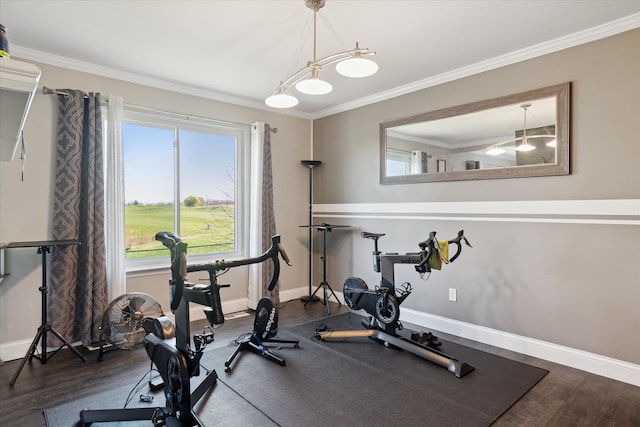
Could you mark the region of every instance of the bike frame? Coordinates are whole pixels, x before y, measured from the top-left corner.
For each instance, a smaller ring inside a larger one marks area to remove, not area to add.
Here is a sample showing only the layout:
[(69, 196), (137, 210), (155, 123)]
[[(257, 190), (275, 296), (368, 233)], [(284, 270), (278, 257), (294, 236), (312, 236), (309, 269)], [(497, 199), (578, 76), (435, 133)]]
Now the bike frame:
[[(402, 254), (382, 254), (378, 250), (377, 239), (385, 234), (361, 233), (364, 238), (372, 238), (375, 244), (373, 270), (381, 273), (381, 281), (379, 286), (372, 290), (359, 278), (349, 278), (345, 284), (344, 296), (348, 306), (357, 309), (365, 309), (371, 316), (367, 329), (363, 330), (331, 331), (320, 331), (316, 333), (321, 340), (349, 338), (369, 337), (387, 346), (391, 346), (408, 351), (445, 368), (459, 378), (475, 369), (470, 365), (423, 344), (413, 338), (409, 339), (401, 336), (397, 333), (397, 329), (402, 327), (399, 320), (400, 305), (411, 293), (410, 283), (405, 289), (401, 289), (400, 296), (396, 294), (394, 265), (399, 264), (414, 265), (417, 272), (421, 274), (431, 271), (428, 261), (438, 251), (435, 231), (431, 232), (428, 239), (418, 244), (421, 252)], [(460, 229), (457, 237), (446, 242), (457, 245), (456, 254), (448, 261), (453, 263), (459, 256), (462, 250), (461, 241), (471, 246)]]

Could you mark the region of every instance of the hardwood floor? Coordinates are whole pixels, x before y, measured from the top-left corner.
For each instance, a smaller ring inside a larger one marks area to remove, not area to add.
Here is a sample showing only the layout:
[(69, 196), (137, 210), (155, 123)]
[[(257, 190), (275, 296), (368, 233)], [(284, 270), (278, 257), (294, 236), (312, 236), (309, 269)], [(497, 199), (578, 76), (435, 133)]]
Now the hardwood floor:
[[(505, 357), (550, 370), (549, 374), (495, 422), (494, 426), (640, 426), (640, 388), (575, 369), (475, 342), (443, 334), (437, 334), (442, 338)], [(43, 409), (130, 383), (148, 371), (150, 363), (145, 351), (141, 349), (132, 351), (118, 350), (106, 353), (104, 363), (97, 362), (97, 352), (87, 354), (87, 363), (83, 362), (68, 349), (64, 349), (43, 364), (36, 360), (26, 364), (14, 386), (10, 388), (9, 383), (19, 365), (19, 360), (7, 362), (0, 368), (0, 425), (7, 427), (19, 426), (32, 427), (45, 426)], [(325, 318), (326, 308), (320, 303), (312, 303), (305, 308), (298, 299), (281, 304), (279, 308), (279, 329)], [(229, 319), (222, 327), (215, 330), (215, 341), (209, 346), (218, 347), (227, 346), (230, 341), (252, 329), (253, 315)], [(331, 304), (332, 315), (346, 312), (344, 305)], [(205, 325), (200, 321), (193, 324), (192, 331), (197, 331)], [(356, 427), (357, 423), (349, 422)]]

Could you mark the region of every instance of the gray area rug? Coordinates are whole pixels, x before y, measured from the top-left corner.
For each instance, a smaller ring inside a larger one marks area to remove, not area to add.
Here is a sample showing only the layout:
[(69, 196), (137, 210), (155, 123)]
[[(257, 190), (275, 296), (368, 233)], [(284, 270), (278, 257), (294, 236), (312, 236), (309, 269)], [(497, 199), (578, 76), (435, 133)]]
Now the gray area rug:
[[(324, 342), (310, 339), (319, 323), (327, 324), (331, 329), (361, 329), (359, 316), (352, 315), (351, 323), (344, 314), (318, 322), (308, 323), (280, 333), (281, 338), (300, 338), (300, 348), (285, 347), (272, 350), (286, 361), (286, 366), (282, 367), (249, 351), (242, 352), (234, 362), (230, 372), (224, 372), (224, 362), (234, 349), (222, 348), (205, 351), (202, 362), (205, 367), (215, 369), (219, 377), (217, 385), (195, 407), (199, 419), (208, 426), (365, 426), (388, 425), (419, 426), (488, 426), (512, 405), (545, 375), (548, 371), (444, 341), (442, 351), (475, 367), (474, 371), (459, 379), (445, 369), (407, 352), (389, 349), (370, 339), (329, 340)], [(44, 410), (47, 427), (76, 426), (82, 408), (98, 409), (120, 408), (133, 385)], [(152, 422), (128, 422), (124, 423), (100, 423), (99, 426), (151, 426)], [(155, 405), (164, 403), (163, 395), (156, 393), (154, 401)], [(134, 406), (146, 405), (134, 399)]]

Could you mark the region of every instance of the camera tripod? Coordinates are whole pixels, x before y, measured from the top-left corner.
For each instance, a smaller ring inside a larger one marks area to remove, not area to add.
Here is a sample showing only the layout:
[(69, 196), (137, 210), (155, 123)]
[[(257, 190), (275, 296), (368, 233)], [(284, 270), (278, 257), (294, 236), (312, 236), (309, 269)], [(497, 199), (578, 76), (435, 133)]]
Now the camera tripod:
[(320, 301), (326, 306), (327, 312), (327, 316), (331, 314), (329, 303), (330, 296), (333, 296), (340, 306), (341, 302), (327, 281), (326, 274), (327, 269), (326, 240), (327, 232), (331, 232), (333, 228), (348, 228), (351, 226), (324, 224), (318, 225), (299, 226), (305, 228), (316, 229), (323, 234), (323, 250), (321, 258), (323, 274), (322, 280), (315, 290), (306, 301), (304, 305), (305, 309), (309, 302), (314, 301), (316, 293), (321, 289), (323, 290), (323, 299)]
[[(50, 253), (53, 247), (62, 246), (78, 245), (81, 243), (76, 240), (54, 240), (50, 241), (14, 242), (8, 244), (5, 248), (24, 248), (33, 247), (37, 248), (37, 253), (42, 255), (42, 286), (38, 289), (41, 293), (41, 324), (36, 335), (9, 384), (13, 387), (27, 360), (31, 361), (34, 358), (38, 359), (42, 364), (46, 364), (48, 359), (54, 355), (65, 346), (69, 347), (84, 363), (87, 359), (64, 337), (48, 323), (47, 312), (48, 308), (47, 263), (47, 253)], [(47, 336), (49, 332), (55, 335), (63, 344), (49, 356), (47, 350)], [(40, 340), (41, 346), (41, 355), (37, 357), (36, 352), (37, 345)]]

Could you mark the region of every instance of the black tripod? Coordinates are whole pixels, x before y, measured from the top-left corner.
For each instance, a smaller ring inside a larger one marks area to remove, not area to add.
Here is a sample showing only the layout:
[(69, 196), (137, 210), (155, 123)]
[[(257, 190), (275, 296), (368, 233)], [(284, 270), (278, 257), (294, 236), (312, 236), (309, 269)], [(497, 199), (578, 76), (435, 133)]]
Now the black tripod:
[[(48, 358), (47, 349), (47, 334), (50, 332), (56, 336), (63, 344), (51, 354), (51, 357), (65, 346), (68, 346), (84, 363), (87, 359), (66, 339), (48, 323), (47, 314), (47, 309), (48, 305), (47, 298), (48, 291), (47, 282), (47, 262), (46, 255), (51, 252), (51, 248), (57, 246), (79, 245), (81, 243), (76, 240), (56, 240), (52, 241), (14, 242), (8, 244), (5, 248), (21, 248), (34, 247), (38, 248), (37, 253), (42, 255), (42, 286), (38, 289), (41, 293), (41, 324), (35, 337), (30, 346), (28, 351), (22, 360), (17, 370), (9, 384), (13, 387), (27, 360), (31, 361), (34, 358), (40, 360), (42, 364), (46, 364)], [(35, 354), (37, 345), (40, 340), (41, 344), (41, 356)]]
[[(301, 163), (309, 169), (309, 213), (308, 224), (311, 225), (313, 217), (313, 170), (322, 164), (322, 162), (318, 160), (301, 160)], [(303, 297), (302, 300), (307, 302), (311, 301), (310, 296), (312, 293), (313, 271), (313, 264), (312, 260), (313, 254), (313, 241), (312, 228), (309, 228), (308, 233), (309, 250), (308, 259), (309, 270), (308, 283), (308, 294), (307, 298)], [(316, 298), (313, 302), (314, 302), (318, 299)]]
[(314, 228), (323, 233), (323, 252), (321, 258), (323, 269), (323, 278), (321, 282), (307, 300), (304, 305), (305, 309), (309, 302), (313, 301), (315, 296), (319, 289), (323, 288), (323, 298), (321, 302), (326, 306), (328, 316), (330, 313), (329, 299), (331, 295), (335, 298), (339, 305), (342, 304), (327, 281), (326, 276), (326, 238), (327, 232), (331, 232), (333, 228), (347, 228), (351, 226), (339, 225), (322, 224), (318, 225), (301, 226), (301, 227)]

